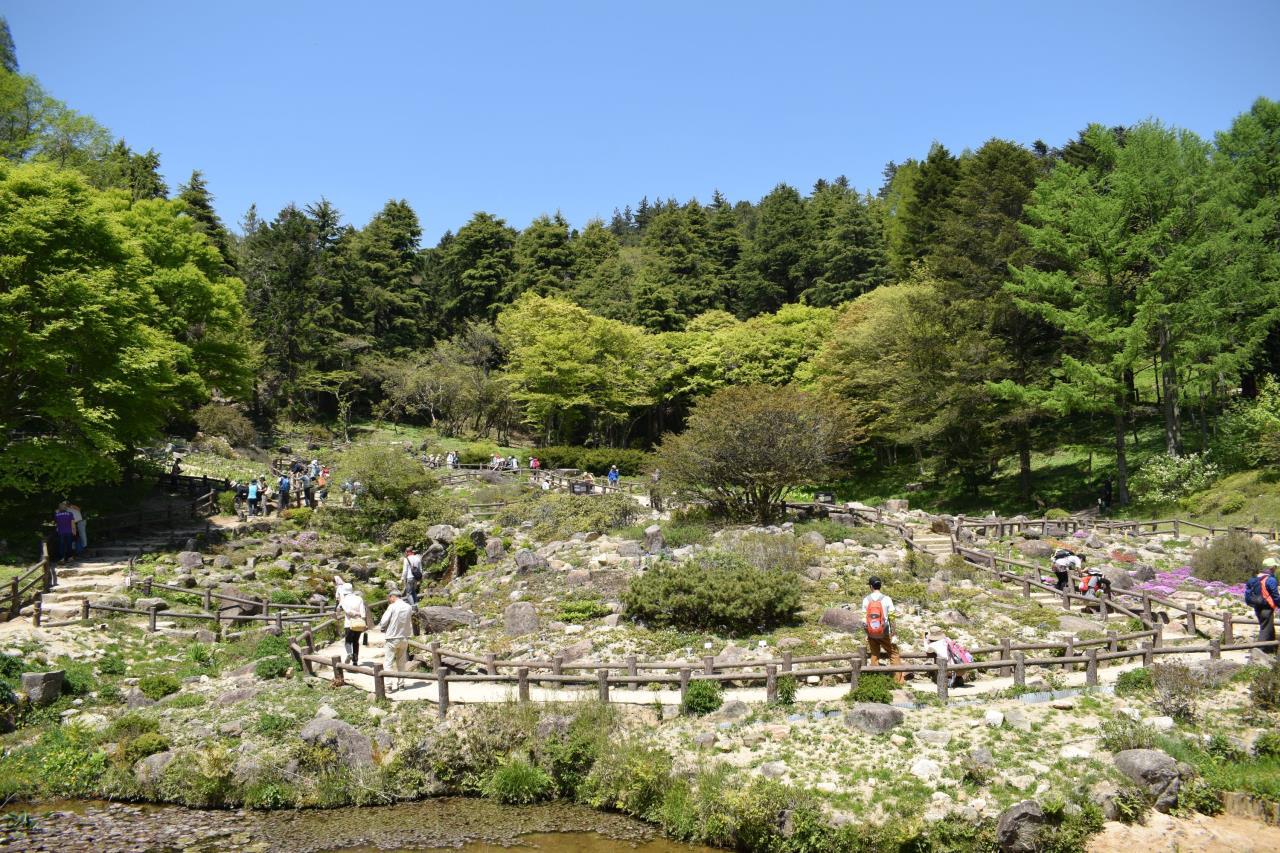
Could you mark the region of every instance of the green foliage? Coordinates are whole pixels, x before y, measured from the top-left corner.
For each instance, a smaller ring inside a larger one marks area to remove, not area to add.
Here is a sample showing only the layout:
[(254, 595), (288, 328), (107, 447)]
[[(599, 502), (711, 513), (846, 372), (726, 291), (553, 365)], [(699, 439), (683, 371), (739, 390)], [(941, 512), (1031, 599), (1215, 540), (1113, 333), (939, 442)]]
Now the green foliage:
[(191, 751), (180, 751), (166, 768), (159, 785), (160, 796), (166, 801), (177, 803), (193, 808), (218, 808), (227, 806), (233, 799), (234, 787), (233, 771), (234, 765), (233, 757), (223, 746), (217, 746)]
[(1153, 706), (1162, 713), (1184, 721), (1193, 720), (1196, 715), (1196, 707), (1198, 694), (1205, 689), (1205, 685), (1192, 668), (1182, 663), (1162, 661), (1153, 664), (1150, 668), (1153, 693), (1151, 701)]
[(154, 734), (159, 732), (159, 723), (157, 719), (145, 716), (135, 712), (131, 712), (123, 715), (113, 721), (104, 734), (105, 741), (121, 742), (139, 737), (146, 734)]
[(1192, 553), (1191, 564), (1195, 577), (1208, 581), (1219, 581), (1230, 584), (1243, 583), (1258, 571), (1266, 554), (1264, 546), (1243, 533), (1233, 532), (1216, 538), (1207, 546)]
[(1069, 810), (1066, 803), (1045, 803), (1045, 812), (1050, 824), (1042, 828), (1039, 834), (1037, 850), (1046, 853), (1080, 853), (1086, 849), (1090, 838), (1102, 830), (1104, 821), (1100, 807), (1087, 798), (1081, 798), (1071, 804), (1075, 807)]
[(1232, 514), (1240, 511), (1247, 505), (1247, 497), (1242, 493), (1238, 491), (1228, 491), (1222, 495), (1219, 507), (1220, 511), (1224, 514)]
[(810, 558), (802, 552), (795, 537), (774, 535), (763, 533), (745, 533), (732, 540), (727, 547), (729, 552), (742, 558), (757, 569), (776, 571), (795, 575), (803, 572), (810, 562)]
[(217, 502), (219, 515), (236, 515), (236, 496), (234, 490), (225, 490), (217, 493)]
[(1052, 508), (1044, 512), (1044, 518), (1052, 520), (1058, 520), (1070, 518), (1072, 514), (1068, 511), (1060, 508)]
[(661, 562), (631, 582), (623, 596), (628, 617), (654, 627), (673, 627), (683, 630), (720, 630), (739, 636), (785, 624), (794, 618), (800, 607), (800, 595), (794, 576), (786, 572), (756, 568), (734, 554), (711, 551), (680, 563)]
[(98, 664), (98, 670), (101, 675), (123, 675), (127, 670), (127, 666), (123, 658), (118, 655), (112, 654), (108, 654), (99, 659)]
[(1198, 813), (1212, 816), (1222, 812), (1223, 806), (1219, 789), (1211, 782), (1203, 778), (1195, 778), (1184, 783), (1178, 795), (1177, 811), (1181, 813)]
[(1252, 677), (1249, 687), (1251, 702), (1256, 708), (1266, 711), (1275, 711), (1280, 710), (1280, 662), (1273, 663), (1271, 667), (1257, 671)]
[(141, 759), (153, 754), (168, 750), (170, 746), (168, 739), (156, 732), (148, 732), (122, 743), (120, 747), (120, 758), (127, 766), (131, 766)]
[(1122, 823), (1129, 825), (1136, 824), (1144, 824), (1153, 806), (1151, 798), (1146, 791), (1132, 784), (1127, 784), (1120, 788), (1115, 795), (1114, 802), (1118, 820)]
[(1160, 455), (1146, 462), (1132, 478), (1131, 491), (1135, 500), (1143, 504), (1157, 505), (1170, 503), (1190, 494), (1209, 488), (1218, 477), (1218, 467), (1210, 461), (1206, 453), (1181, 456)]
[(543, 469), (575, 469), (592, 472), (597, 475), (608, 471), (610, 467), (616, 465), (622, 476), (635, 476), (644, 474), (651, 465), (650, 455), (644, 451), (618, 448), (590, 448), (570, 446), (544, 446), (532, 451), (531, 455), (537, 456)]
[(255, 664), (253, 670), (255, 677), (262, 679), (270, 679), (288, 677), (293, 667), (293, 660), (288, 657), (269, 657), (259, 659)]
[(475, 565), (479, 557), (479, 548), (469, 536), (458, 536), (450, 546), (450, 552), (457, 564), (460, 573)]
[(349, 480), (360, 482), (366, 491), (355, 498), (355, 510), (332, 514), (342, 530), (360, 537), (382, 540), (386, 538), (392, 525), (399, 520), (425, 517), (442, 520), (446, 517), (443, 502), (437, 495), (438, 481), (412, 457), (396, 446), (357, 445), (344, 454), (332, 479), (335, 484)]
[(719, 682), (707, 680), (693, 680), (689, 684), (682, 702), (682, 711), (687, 714), (701, 716), (717, 710), (723, 702), (722, 690)]
[(105, 752), (94, 744), (92, 736), (85, 732), (64, 727), (46, 730), (37, 741), (35, 753), (44, 786), (54, 795), (68, 797), (84, 797), (94, 793), (99, 780), (107, 768), (108, 759)]
[(260, 715), (255, 722), (254, 727), (255, 731), (269, 738), (274, 739), (293, 731), (297, 722), (291, 717), (270, 712), (266, 712)]
[(871, 673), (860, 675), (857, 688), (846, 695), (846, 702), (866, 702), (887, 704), (892, 702), (892, 692), (895, 687), (893, 680), (889, 675), (882, 673)]
[(1100, 742), (1103, 748), (1113, 753), (1131, 749), (1151, 749), (1156, 745), (1157, 734), (1150, 726), (1123, 715), (1119, 715), (1103, 723), (1100, 734)]
[(1269, 731), (1261, 733), (1254, 742), (1253, 747), (1254, 754), (1259, 757), (1266, 758), (1280, 758), (1280, 732)]
[(662, 750), (644, 746), (631, 741), (624, 741), (600, 755), (579, 790), (579, 800), (592, 807), (613, 810), (644, 819), (652, 819), (657, 815), (672, 769), (672, 758)]
[(534, 535), (543, 539), (566, 539), (575, 533), (586, 532), (604, 532), (627, 526), (637, 517), (638, 505), (630, 496), (617, 494), (578, 496), (562, 493), (538, 491), (505, 506), (495, 519), (504, 527), (517, 527), (524, 521), (532, 521)]
[(158, 700), (178, 691), (181, 687), (181, 683), (176, 676), (168, 673), (146, 675), (139, 679), (138, 688), (145, 696), (153, 700)]
[(543, 770), (530, 762), (525, 755), (510, 755), (495, 767), (484, 785), (484, 793), (491, 798), (508, 805), (526, 805), (553, 798), (556, 788), (553, 778)]
[(1280, 461), (1280, 382), (1268, 375), (1260, 384), (1258, 396), (1254, 400), (1240, 399), (1233, 401), (1216, 421), (1213, 448), (1214, 457), (1223, 461), (1225, 467), (1232, 471), (1272, 465)]
[(189, 709), (203, 706), (207, 703), (207, 699), (203, 695), (196, 693), (180, 693), (174, 696), (165, 703), (167, 708), (174, 709)]
[(1122, 673), (1116, 678), (1115, 691), (1118, 696), (1132, 696), (1150, 693), (1153, 687), (1151, 669), (1140, 667)]
[(285, 510), (282, 514), (282, 518), (291, 523), (295, 528), (302, 528), (308, 526), (314, 511), (311, 507), (295, 507)]
[(261, 659), (275, 657), (286, 657), (290, 654), (289, 647), (289, 642), (286, 637), (268, 634), (260, 638), (254, 646), (252, 654), (253, 659)]
[(557, 613), (557, 619), (564, 622), (579, 623), (606, 616), (612, 613), (612, 609), (597, 598), (578, 598), (563, 601)]
[(199, 430), (209, 436), (218, 436), (226, 439), (230, 444), (240, 447), (247, 447), (253, 443), (255, 432), (252, 424), (239, 409), (233, 406), (213, 403), (209, 403), (196, 410), (194, 418)]
[(301, 594), (294, 590), (277, 588), (270, 591), (269, 598), (270, 602), (274, 604), (301, 604), (303, 601)]
[(790, 707), (794, 705), (797, 688), (797, 683), (795, 677), (791, 675), (781, 675), (777, 681), (777, 701), (779, 705), (786, 707)]

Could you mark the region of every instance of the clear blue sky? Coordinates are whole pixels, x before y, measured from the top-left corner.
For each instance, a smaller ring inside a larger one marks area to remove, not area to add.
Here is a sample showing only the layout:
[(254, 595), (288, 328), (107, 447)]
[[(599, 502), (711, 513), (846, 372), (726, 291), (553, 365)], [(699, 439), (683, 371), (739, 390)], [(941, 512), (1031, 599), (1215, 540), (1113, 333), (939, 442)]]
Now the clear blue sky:
[(205, 173), (223, 217), (233, 226), (253, 201), (269, 217), (287, 203), (329, 198), (354, 224), (363, 224), (388, 198), (408, 198), (422, 219), (426, 244), (485, 209), (522, 228), (538, 213), (560, 211), (576, 226), (647, 195), (707, 200), (716, 186), (732, 199), (757, 199), (782, 180), (807, 191), (816, 178), (846, 174), (858, 188), (878, 187), (885, 162), (923, 155), (934, 138), (956, 151), (999, 137), (1060, 144), (1089, 122), (1125, 124), (1151, 117), (1210, 136), (1261, 95), (1280, 99), (1280, 2), (920, 2), (588, 2), (300, 2), (220, 0), (210, 3), (11, 0), (4, 5), (24, 72), (36, 75), (54, 95), (96, 118), (137, 149), (156, 148), (172, 187), (197, 167)]

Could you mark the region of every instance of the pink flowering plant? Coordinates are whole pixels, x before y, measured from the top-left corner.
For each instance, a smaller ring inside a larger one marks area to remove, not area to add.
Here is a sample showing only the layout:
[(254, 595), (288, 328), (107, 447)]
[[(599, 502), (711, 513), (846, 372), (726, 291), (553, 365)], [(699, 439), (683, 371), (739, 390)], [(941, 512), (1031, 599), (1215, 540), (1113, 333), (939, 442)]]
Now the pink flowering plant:
[(1244, 584), (1229, 584), (1219, 581), (1206, 581), (1194, 576), (1190, 565), (1157, 574), (1153, 580), (1137, 584), (1134, 589), (1149, 592), (1160, 597), (1166, 597), (1179, 590), (1194, 591), (1210, 596), (1228, 596), (1242, 598), (1244, 593)]

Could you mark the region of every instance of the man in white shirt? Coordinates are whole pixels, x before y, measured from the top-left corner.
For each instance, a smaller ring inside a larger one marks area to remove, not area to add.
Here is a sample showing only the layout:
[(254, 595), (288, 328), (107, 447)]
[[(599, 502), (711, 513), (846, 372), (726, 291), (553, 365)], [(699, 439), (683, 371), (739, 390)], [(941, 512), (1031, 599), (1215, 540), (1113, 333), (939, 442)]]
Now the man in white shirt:
[[(406, 602), (401, 599), (398, 591), (393, 588), (388, 591), (389, 604), (378, 625), (379, 629), (384, 635), (384, 665), (387, 670), (405, 671), (408, 665), (407, 644), (412, 632), (412, 618), (413, 608)], [(394, 679), (395, 684), (388, 683), (387, 688), (390, 692), (402, 686), (402, 679)]]
[(404, 589), (406, 600), (411, 607), (416, 607), (418, 589), (422, 574), (422, 556), (416, 553), (413, 547), (408, 547), (402, 561), (402, 572), (401, 583)]
[(1069, 582), (1069, 573), (1074, 570), (1079, 571), (1083, 564), (1083, 558), (1065, 549), (1059, 549), (1054, 555), (1052, 563), (1056, 578), (1055, 587), (1059, 590), (1067, 590)]
[[(882, 653), (888, 657), (890, 665), (897, 666), (901, 664), (899, 649), (893, 640), (893, 616), (895, 609), (892, 599), (881, 591), (882, 583), (881, 578), (873, 576), (868, 581), (872, 591), (862, 600), (862, 609), (864, 616), (864, 626), (867, 633), (870, 664), (878, 667)], [(892, 674), (896, 683), (905, 685), (905, 673), (896, 672)]]

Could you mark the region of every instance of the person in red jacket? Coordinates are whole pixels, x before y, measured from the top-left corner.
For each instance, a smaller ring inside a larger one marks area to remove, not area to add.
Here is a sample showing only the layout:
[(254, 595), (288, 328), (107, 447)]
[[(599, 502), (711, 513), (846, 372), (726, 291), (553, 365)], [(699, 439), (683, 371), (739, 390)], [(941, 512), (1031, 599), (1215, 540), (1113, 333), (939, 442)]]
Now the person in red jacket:
[(1275, 642), (1275, 616), (1280, 597), (1275, 571), (1280, 561), (1273, 557), (1269, 557), (1263, 560), (1261, 571), (1246, 583), (1245, 592), (1245, 603), (1253, 607), (1259, 626), (1259, 642)]

